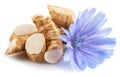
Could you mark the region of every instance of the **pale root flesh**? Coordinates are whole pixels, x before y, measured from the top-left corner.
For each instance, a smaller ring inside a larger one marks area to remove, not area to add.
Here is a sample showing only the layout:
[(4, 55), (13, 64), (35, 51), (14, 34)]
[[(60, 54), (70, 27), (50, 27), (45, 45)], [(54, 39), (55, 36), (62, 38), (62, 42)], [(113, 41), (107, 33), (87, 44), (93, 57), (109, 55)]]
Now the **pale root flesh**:
[[(44, 34), (46, 40), (47, 50), (45, 53), (44, 58), (46, 58), (45, 61), (49, 63), (55, 63), (61, 60), (61, 59), (63, 55), (64, 54), (59, 54), (59, 52), (64, 53), (63, 50), (64, 49), (62, 43), (62, 42), (59, 38), (58, 36), (56, 27), (54, 23), (51, 19), (50, 17), (40, 16), (42, 15), (38, 16), (34, 16), (32, 19), (38, 29), (38, 31)], [(56, 57), (56, 61), (54, 58), (51, 58), (55, 56), (54, 54), (58, 55), (60, 56), (56, 56)], [(51, 55), (51, 56), (50, 58), (49, 55)], [(54, 55), (52, 56), (51, 54), (52, 54)], [(55, 60), (52, 60), (53, 59)]]
[(61, 59), (63, 54), (63, 50), (58, 49), (56, 48), (57, 49), (52, 49), (47, 51), (44, 56), (45, 61), (47, 61), (49, 63), (58, 63), (56, 62), (60, 61), (60, 59)]
[(74, 11), (71, 10), (71, 9), (60, 7), (58, 6), (48, 5), (48, 9), (51, 17), (52, 19), (59, 28), (63, 27), (64, 28), (68, 29), (71, 23), (72, 24), (74, 21), (76, 16), (75, 15)]
[(35, 25), (29, 24), (24, 24), (17, 26), (14, 30), (12, 34), (9, 39), (11, 42), (12, 40), (12, 39), (20, 35), (29, 35), (33, 33), (38, 32), (37, 27), (36, 29)]
[(24, 25), (17, 26), (14, 31), (16, 33), (14, 34), (20, 35), (24, 35), (31, 34), (38, 31), (36, 27), (34, 25), (30, 24), (22, 24)]
[(38, 31), (36, 27), (33, 25), (27, 24), (23, 24), (25, 25), (21, 25), (15, 28), (14, 31), (10, 37), (10, 43), (8, 48), (6, 52), (6, 54), (9, 54), (7, 55), (17, 53), (25, 50), (25, 49), (24, 45), (25, 47), (25, 43), (28, 37), (33, 33)]
[(40, 62), (44, 60), (44, 58), (43, 57), (46, 50), (46, 46), (45, 39), (44, 35), (40, 33), (35, 33), (31, 35), (27, 40), (25, 46), (26, 51), (29, 58), (30, 59), (34, 62)]

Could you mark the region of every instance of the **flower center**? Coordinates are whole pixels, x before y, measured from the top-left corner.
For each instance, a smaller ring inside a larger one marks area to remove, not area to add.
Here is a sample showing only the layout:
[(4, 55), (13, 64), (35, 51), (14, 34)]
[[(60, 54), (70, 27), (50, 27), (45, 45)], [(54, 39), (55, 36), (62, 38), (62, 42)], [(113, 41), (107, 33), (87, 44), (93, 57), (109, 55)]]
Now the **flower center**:
[(74, 40), (73, 45), (75, 47), (80, 48), (82, 43), (84, 42), (84, 39), (82, 37), (78, 37)]

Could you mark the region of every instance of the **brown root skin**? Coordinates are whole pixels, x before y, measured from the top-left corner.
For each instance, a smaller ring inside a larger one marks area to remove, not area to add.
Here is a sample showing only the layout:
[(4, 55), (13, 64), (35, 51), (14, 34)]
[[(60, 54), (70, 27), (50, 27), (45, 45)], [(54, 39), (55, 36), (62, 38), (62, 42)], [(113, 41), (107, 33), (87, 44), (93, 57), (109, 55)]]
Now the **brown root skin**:
[(44, 61), (44, 54), (46, 50), (46, 44), (44, 35), (40, 33), (35, 33), (31, 35), (27, 40), (25, 46), (26, 51), (29, 59), (34, 62), (40, 62)]
[(60, 34), (64, 34), (63, 30), (62, 29), (57, 27), (56, 29), (58, 36)]
[[(25, 43), (28, 37), (33, 33), (38, 31), (36, 27), (34, 25), (28, 24), (22, 24), (24, 25), (17, 26), (14, 30), (14, 31), (10, 37), (10, 39), (9, 37), (10, 43), (8, 49), (7, 48), (6, 54), (9, 54), (7, 55), (12, 54), (24, 51), (25, 49)], [(27, 29), (27, 30), (26, 31), (26, 29)]]
[[(54, 23), (51, 19), (50, 17), (41, 16), (40, 14), (40, 16), (36, 16), (32, 17), (32, 19), (38, 29), (38, 31), (44, 34), (46, 40), (47, 46), (47, 51), (44, 53), (48, 55), (44, 55), (44, 58), (46, 62), (51, 63), (56, 63), (61, 60), (62, 57), (64, 52), (63, 49), (64, 49), (62, 43), (63, 42), (59, 39), (57, 31), (58, 31)], [(61, 54), (58, 53), (59, 56), (56, 56), (55, 53), (57, 54), (57, 52), (60, 52)], [(50, 58), (52, 59), (47, 59)], [(51, 55), (52, 54), (54, 55)], [(56, 60), (53, 60), (54, 59)], [(52, 61), (49, 61), (50, 60)]]
[(18, 36), (14, 33), (16, 32), (13, 32), (10, 37), (9, 40), (10, 42), (16, 37)]
[(52, 19), (59, 28), (63, 27), (64, 28), (68, 29), (71, 23), (72, 24), (73, 23), (76, 17), (74, 11), (73, 11), (70, 9), (57, 6), (50, 5), (46, 6), (48, 7), (49, 12)]

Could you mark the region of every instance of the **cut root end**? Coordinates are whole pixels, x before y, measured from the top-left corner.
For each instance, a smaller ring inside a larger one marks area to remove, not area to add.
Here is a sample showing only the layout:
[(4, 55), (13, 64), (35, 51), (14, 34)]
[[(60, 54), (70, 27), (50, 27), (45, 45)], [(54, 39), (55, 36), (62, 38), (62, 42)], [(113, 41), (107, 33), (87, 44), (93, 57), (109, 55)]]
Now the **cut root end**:
[(40, 62), (44, 60), (44, 54), (46, 50), (46, 45), (44, 35), (40, 33), (34, 33), (36, 34), (32, 34), (27, 40), (25, 46), (25, 48), (29, 58), (30, 59), (34, 62)]
[(58, 49), (54, 49), (47, 51), (44, 56), (45, 61), (49, 63), (56, 63), (60, 61), (63, 55), (63, 51)]
[(28, 37), (32, 34), (38, 31), (36, 27), (34, 25), (28, 24), (22, 24), (24, 25), (17, 26), (14, 30), (14, 31), (10, 37), (9, 41), (10, 39), (10, 43), (9, 46), (6, 52), (6, 54), (9, 54), (7, 55), (12, 54), (24, 51), (25, 49), (24, 45), (25, 47), (25, 43)]
[(38, 31), (36, 27), (34, 25), (30, 24), (22, 24), (24, 25), (17, 26), (14, 31), (16, 33), (14, 34), (21, 35), (26, 35), (31, 34)]

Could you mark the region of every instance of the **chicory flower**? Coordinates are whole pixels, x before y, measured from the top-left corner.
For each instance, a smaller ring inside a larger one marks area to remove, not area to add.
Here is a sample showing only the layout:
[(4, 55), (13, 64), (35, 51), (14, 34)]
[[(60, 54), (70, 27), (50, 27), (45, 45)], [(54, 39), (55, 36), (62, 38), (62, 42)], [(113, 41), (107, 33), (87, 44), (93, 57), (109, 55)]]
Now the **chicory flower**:
[(112, 28), (102, 28), (105, 23), (107, 20), (105, 14), (102, 12), (98, 12), (96, 15), (96, 9), (94, 8), (90, 9), (87, 9), (78, 15), (77, 19), (74, 23), (70, 25), (69, 30), (62, 28), (65, 34), (58, 35), (65, 43), (66, 41), (66, 48), (67, 46), (64, 56), (64, 61), (68, 61), (72, 67), (82, 70), (84, 70), (86, 67), (87, 66), (91, 68), (95, 68), (98, 64), (101, 64), (104, 60), (105, 59), (110, 57), (113, 53), (113, 47), (115, 44), (116, 43), (115, 38), (111, 38), (106, 36), (112, 31)]

